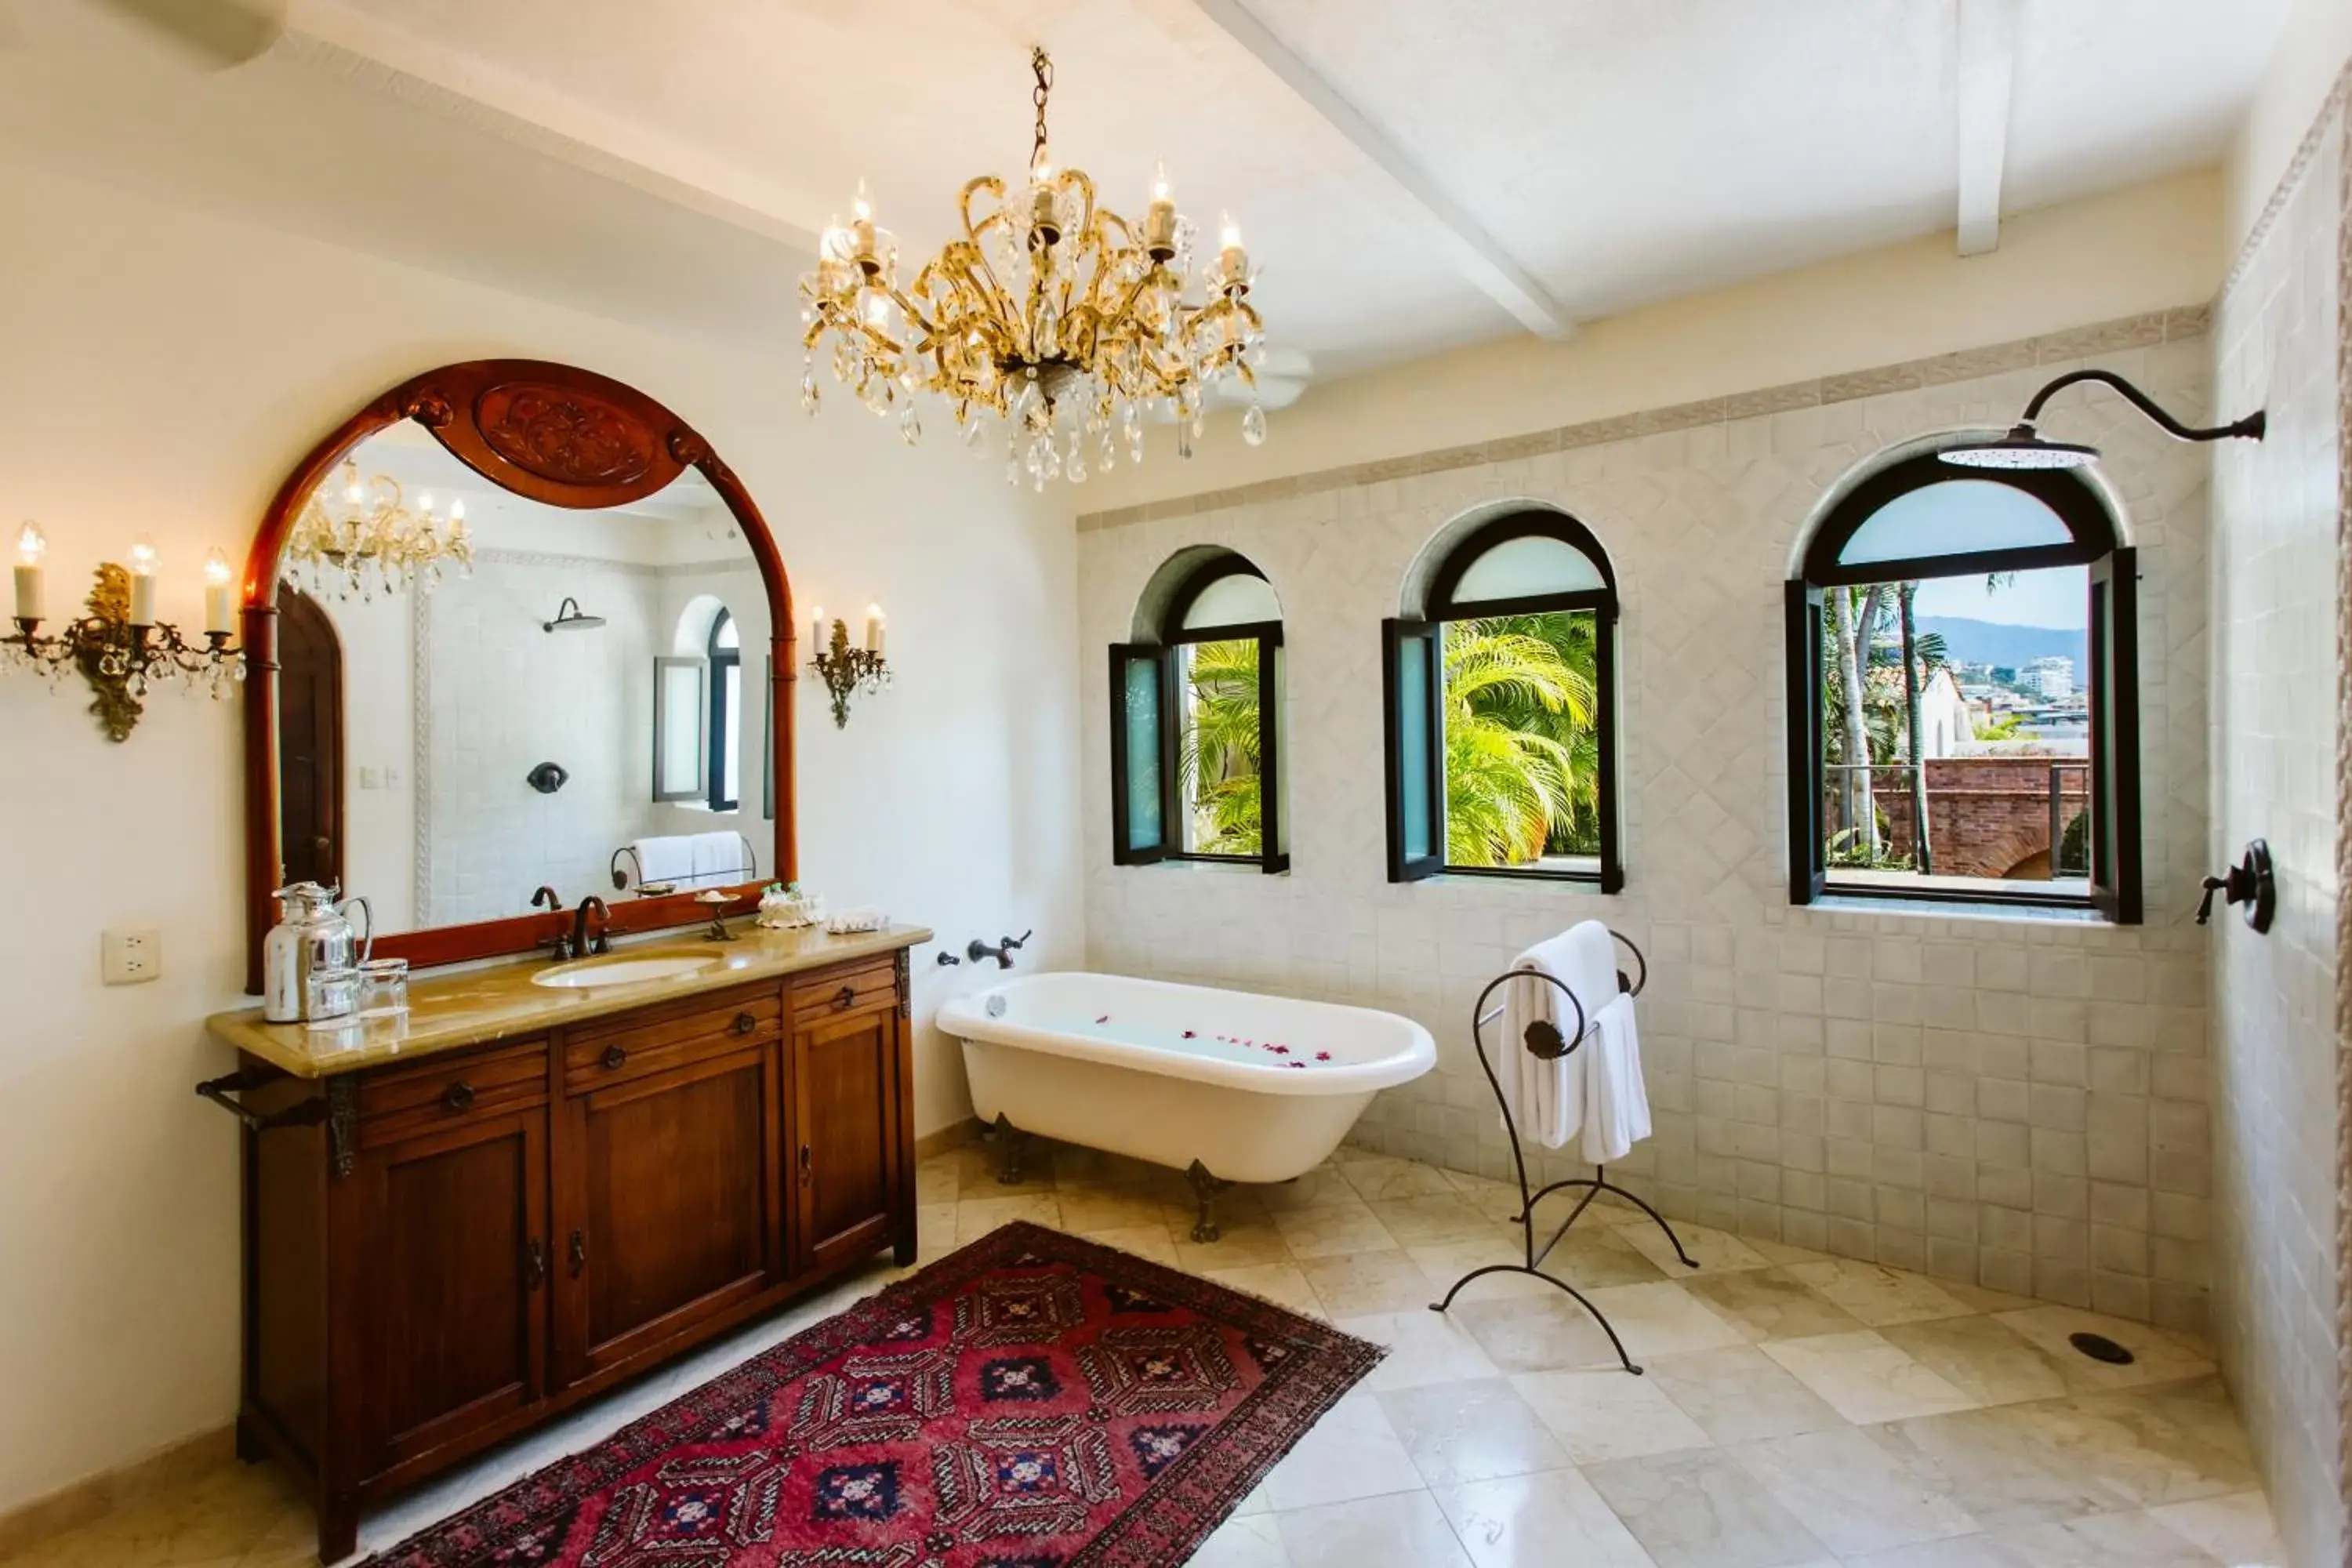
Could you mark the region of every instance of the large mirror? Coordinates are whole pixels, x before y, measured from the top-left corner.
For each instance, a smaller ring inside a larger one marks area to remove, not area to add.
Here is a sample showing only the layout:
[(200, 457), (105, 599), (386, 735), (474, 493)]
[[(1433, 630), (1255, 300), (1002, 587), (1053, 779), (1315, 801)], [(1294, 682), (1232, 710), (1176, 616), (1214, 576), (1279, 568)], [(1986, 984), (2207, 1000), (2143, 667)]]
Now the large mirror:
[(708, 919), (713, 889), (742, 908), (766, 881), (792, 876), (789, 596), (764, 524), (730, 472), (676, 418), (629, 388), (563, 366), (502, 362), (446, 367), (394, 390), (329, 438), (287, 482), (247, 564), (248, 789), (256, 936), (275, 919), (268, 894), (286, 881), (315, 880), (367, 897), (383, 952), (428, 964), (528, 949), (555, 933), (544, 888), (569, 911), (592, 893), (607, 900), (616, 931)]

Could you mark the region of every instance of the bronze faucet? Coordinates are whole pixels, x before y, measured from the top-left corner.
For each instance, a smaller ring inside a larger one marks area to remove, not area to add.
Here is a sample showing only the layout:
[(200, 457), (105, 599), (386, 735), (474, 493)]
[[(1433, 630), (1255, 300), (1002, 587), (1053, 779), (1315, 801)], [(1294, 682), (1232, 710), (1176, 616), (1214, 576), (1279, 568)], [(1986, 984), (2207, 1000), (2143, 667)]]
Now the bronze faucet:
[[(583, 900), (575, 909), (572, 940), (572, 951), (581, 957), (609, 952), (609, 942), (605, 929), (609, 921), (609, 910), (602, 898), (592, 894)], [(593, 909), (595, 917), (592, 938), (590, 916)]]

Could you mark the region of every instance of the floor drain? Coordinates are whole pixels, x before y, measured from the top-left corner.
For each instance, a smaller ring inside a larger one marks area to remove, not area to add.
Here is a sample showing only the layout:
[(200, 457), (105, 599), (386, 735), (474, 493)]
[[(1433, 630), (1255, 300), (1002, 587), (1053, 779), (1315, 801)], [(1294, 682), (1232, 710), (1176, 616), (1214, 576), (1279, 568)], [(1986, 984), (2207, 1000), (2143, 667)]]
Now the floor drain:
[(2135, 1360), (2133, 1352), (2118, 1342), (2104, 1335), (2085, 1331), (2071, 1334), (2070, 1342), (2074, 1348), (2087, 1357), (2106, 1363), (2119, 1365), (2131, 1364)]

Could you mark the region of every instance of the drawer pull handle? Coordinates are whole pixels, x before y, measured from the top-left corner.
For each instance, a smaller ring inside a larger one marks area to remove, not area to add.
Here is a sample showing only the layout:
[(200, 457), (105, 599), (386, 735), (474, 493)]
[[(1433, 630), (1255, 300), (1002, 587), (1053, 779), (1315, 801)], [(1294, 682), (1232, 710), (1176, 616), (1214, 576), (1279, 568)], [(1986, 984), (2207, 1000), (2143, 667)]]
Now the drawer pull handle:
[(460, 1079), (450, 1082), (441, 1097), (441, 1101), (445, 1109), (452, 1112), (462, 1112), (473, 1105), (477, 1092), (468, 1083)]
[(547, 1258), (545, 1243), (535, 1237), (528, 1241), (526, 1254), (526, 1282), (529, 1289), (536, 1289), (544, 1283), (547, 1276)]
[(752, 1013), (746, 1011), (738, 1014), (733, 1022), (733, 1031), (740, 1036), (747, 1036), (754, 1032), (757, 1026), (757, 1019)]
[(804, 1186), (810, 1184), (812, 1178), (812, 1151), (810, 1145), (803, 1143), (800, 1148), (798, 1153), (799, 1177), (801, 1184)]
[(584, 1269), (586, 1254), (584, 1232), (579, 1228), (570, 1232), (568, 1253), (570, 1276), (574, 1279), (579, 1278)]
[(836, 1010), (845, 1010), (855, 1005), (857, 998), (857, 992), (855, 985), (845, 984), (837, 994), (835, 999), (835, 1006)]
[(601, 1066), (609, 1070), (617, 1069), (626, 1063), (628, 1054), (626, 1048), (618, 1043), (608, 1045), (600, 1058)]

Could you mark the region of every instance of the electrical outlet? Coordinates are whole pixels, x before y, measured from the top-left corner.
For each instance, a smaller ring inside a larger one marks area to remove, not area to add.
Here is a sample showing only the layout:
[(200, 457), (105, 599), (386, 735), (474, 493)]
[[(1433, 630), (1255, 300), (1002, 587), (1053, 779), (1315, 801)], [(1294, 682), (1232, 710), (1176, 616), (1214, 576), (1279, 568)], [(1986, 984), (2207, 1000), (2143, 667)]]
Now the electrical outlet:
[(162, 960), (160, 931), (154, 928), (121, 928), (102, 932), (102, 983), (109, 986), (145, 984), (160, 977)]

